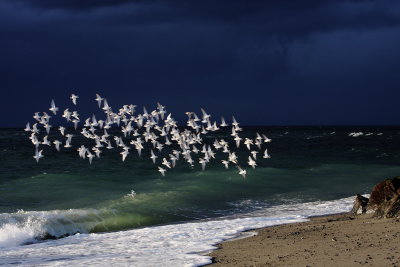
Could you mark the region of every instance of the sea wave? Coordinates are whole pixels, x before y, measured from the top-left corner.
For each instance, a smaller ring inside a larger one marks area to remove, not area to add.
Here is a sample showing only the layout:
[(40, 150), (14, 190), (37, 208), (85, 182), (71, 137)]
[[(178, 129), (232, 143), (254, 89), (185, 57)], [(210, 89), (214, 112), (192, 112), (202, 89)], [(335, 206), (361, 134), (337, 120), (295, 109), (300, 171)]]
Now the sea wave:
[(291, 205), (284, 205), (268, 208), (255, 214), (248, 214), (248, 216), (259, 216), (257, 217), (235, 218), (220, 218), (216, 220), (212, 220), (148, 227), (126, 231), (98, 234), (80, 234), (57, 240), (10, 248), (0, 248), (1, 264), (17, 264), (21, 266), (39, 265), (44, 266), (56, 266), (111, 265), (124, 266), (128, 265), (143, 266), (197, 266), (211, 263), (211, 257), (203, 255), (208, 251), (216, 248), (215, 244), (227, 239), (234, 238), (242, 231), (280, 224), (306, 221), (308, 216), (322, 215), (332, 213), (348, 212), (351, 208), (353, 198), (346, 198), (333, 201), (314, 202)]
[(98, 224), (102, 221), (99, 211), (93, 209), (89, 210), (81, 210), (72, 209), (68, 210), (38, 211), (25, 211), (21, 210), (14, 213), (4, 213), (0, 214), (0, 247), (10, 247), (32, 243), (47, 239), (55, 239), (79, 233), (88, 233)]

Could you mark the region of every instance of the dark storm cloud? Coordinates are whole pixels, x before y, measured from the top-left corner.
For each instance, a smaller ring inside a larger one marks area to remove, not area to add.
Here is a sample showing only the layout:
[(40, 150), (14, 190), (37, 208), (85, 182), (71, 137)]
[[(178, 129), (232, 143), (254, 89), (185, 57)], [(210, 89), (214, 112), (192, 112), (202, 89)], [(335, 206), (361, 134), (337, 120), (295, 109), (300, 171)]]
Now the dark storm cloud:
[[(106, 25), (117, 27), (123, 27), (149, 25), (169, 25), (178, 29), (192, 28), (197, 31), (196, 26), (201, 24), (201, 28), (208, 30), (219, 29), (225, 31), (232, 31), (245, 36), (253, 34), (277, 38), (287, 42), (297, 38), (302, 38), (307, 35), (320, 32), (329, 32), (341, 30), (370, 30), (376, 28), (394, 27), (400, 24), (400, 2), (391, 0), (373, 1), (369, 0), (325, 1), (284, 1), (280, 0), (260, 1), (183, 1), (161, 0), (146, 1), (136, 0), (98, 1), (62, 0), (58, 1), (44, 0), (14, 0), (8, 2), (22, 8), (23, 20), (39, 21), (44, 24), (47, 18), (51, 24), (47, 27), (57, 27), (64, 21), (68, 21), (70, 27), (76, 24), (83, 26), (96, 28)], [(21, 22), (17, 15), (13, 17)], [(19, 12), (15, 8), (12, 12)]]
[[(104, 8), (115, 7), (125, 9), (141, 7), (150, 7), (147, 12), (149, 22), (159, 19), (153, 15), (160, 15), (166, 20), (182, 19), (189, 20), (213, 20), (226, 21), (236, 24), (260, 24), (265, 27), (267, 22), (271, 28), (275, 27), (279, 33), (288, 26), (290, 33), (307, 28), (313, 29), (322, 28), (329, 29), (346, 26), (367, 27), (399, 23), (398, 1), (390, 0), (375, 1), (367, 0), (331, 0), (321, 1), (317, 0), (301, 1), (272, 0), (266, 1), (240, 1), (236, 0), (226, 1), (205, 1), (139, 0), (64, 0), (53, 1), (49, 0), (13, 0), (12, 3), (23, 3), (28, 7), (45, 10), (55, 9), (69, 11), (87, 11)], [(111, 17), (115, 8), (107, 11)], [(139, 11), (135, 15), (141, 15)], [(298, 25), (296, 29), (293, 24)], [(299, 24), (300, 20), (304, 22)]]
[(55, 0), (57, 1), (51, 0), (15, 0), (31, 7), (43, 9), (63, 9), (80, 10), (84, 10), (102, 7), (118, 6), (122, 5), (126, 3), (138, 2), (147, 1), (145, 0), (111, 0), (113, 1), (107, 0)]
[[(91, 98), (99, 89), (120, 104), (129, 98), (147, 105), (159, 100), (177, 108), (178, 112), (203, 105), (217, 112), (230, 114), (232, 110), (242, 114), (245, 123), (302, 124), (324, 123), (324, 115), (330, 118), (328, 124), (353, 123), (369, 123), (362, 114), (372, 113), (370, 123), (377, 123), (388, 111), (384, 105), (388, 98), (391, 104), (397, 95), (395, 88), (400, 81), (396, 72), (400, 67), (400, 55), (396, 47), (400, 46), (400, 3), (396, 1), (226, 1), (174, 1), (170, 0), (138, 1), (32, 0), (0, 1), (0, 58), (0, 87), (7, 88), (10, 99), (23, 93), (26, 97), (24, 105), (34, 110), (48, 104), (48, 99), (38, 98), (34, 104), (28, 101), (38, 95), (47, 95), (59, 99), (76, 89), (81, 96)], [(280, 116), (253, 117), (251, 113), (281, 114), (283, 102), (288, 107)], [(374, 113), (366, 106), (372, 97), (381, 110)], [(386, 121), (393, 123), (394, 114)], [(11, 101), (2, 108), (10, 108)], [(352, 115), (345, 114), (354, 109)], [(321, 109), (320, 115), (314, 109)], [(342, 106), (338, 111), (337, 102)], [(221, 108), (221, 100), (226, 102)]]

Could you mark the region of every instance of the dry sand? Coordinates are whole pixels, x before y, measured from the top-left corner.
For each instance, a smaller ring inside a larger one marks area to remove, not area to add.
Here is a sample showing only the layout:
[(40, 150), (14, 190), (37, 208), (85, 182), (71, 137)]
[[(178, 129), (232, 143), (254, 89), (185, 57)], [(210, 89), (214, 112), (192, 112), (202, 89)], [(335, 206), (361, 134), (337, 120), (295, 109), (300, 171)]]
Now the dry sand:
[(369, 215), (352, 216), (348, 214), (340, 214), (329, 216), (315, 217), (307, 222), (275, 226), (256, 230), (256, 236), (225, 242), (219, 245), (218, 249), (209, 254), (214, 260), (213, 267), (224, 266), (344, 266), (400, 266), (400, 219), (379, 219), (373, 218)]

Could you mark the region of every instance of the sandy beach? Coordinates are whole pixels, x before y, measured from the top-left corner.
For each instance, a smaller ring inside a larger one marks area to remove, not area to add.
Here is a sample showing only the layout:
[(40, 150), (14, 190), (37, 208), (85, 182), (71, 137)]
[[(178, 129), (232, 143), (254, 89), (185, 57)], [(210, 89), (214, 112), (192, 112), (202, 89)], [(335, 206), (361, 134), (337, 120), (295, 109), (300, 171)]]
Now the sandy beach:
[(350, 214), (339, 214), (329, 216), (315, 217), (306, 222), (269, 227), (255, 230), (258, 234), (254, 236), (226, 242), (218, 245), (218, 249), (209, 254), (214, 260), (213, 266), (332, 266), (400, 266), (399, 246), (400, 242), (400, 219), (378, 219), (368, 215), (351, 216)]

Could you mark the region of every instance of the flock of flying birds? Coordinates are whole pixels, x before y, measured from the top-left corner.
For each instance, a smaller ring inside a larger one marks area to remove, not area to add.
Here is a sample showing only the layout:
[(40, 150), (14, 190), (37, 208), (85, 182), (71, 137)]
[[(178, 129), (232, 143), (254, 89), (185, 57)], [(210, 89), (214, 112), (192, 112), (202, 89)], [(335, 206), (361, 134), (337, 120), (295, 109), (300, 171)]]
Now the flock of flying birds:
[[(77, 148), (80, 157), (84, 159), (88, 158), (90, 165), (94, 158), (99, 158), (104, 149), (119, 148), (123, 162), (134, 149), (140, 157), (146, 143), (150, 144), (150, 158), (154, 164), (158, 164), (158, 170), (164, 177), (167, 170), (174, 168), (180, 158), (184, 159), (192, 168), (197, 160), (204, 172), (207, 163), (216, 158), (216, 152), (221, 151), (225, 157), (221, 162), (227, 170), (230, 164), (236, 166), (241, 176), (246, 177), (246, 170), (239, 165), (238, 158), (235, 151), (235, 143), (237, 150), (242, 144), (249, 153), (247, 164), (253, 168), (257, 167), (257, 153), (262, 152), (262, 158), (270, 158), (267, 150), (261, 147), (272, 140), (259, 132), (255, 138), (241, 138), (239, 134), (242, 130), (234, 117), (232, 117), (232, 122), (229, 126), (222, 116), (219, 126), (205, 110), (201, 109), (202, 115), (200, 119), (195, 112), (185, 112), (188, 117), (186, 129), (179, 128), (171, 113), (167, 114), (165, 107), (157, 102), (157, 108), (150, 112), (143, 108), (143, 113), (138, 113), (135, 105), (124, 105), (117, 112), (113, 111), (106, 99), (96, 93), (96, 99), (99, 108), (105, 113), (105, 120), (96, 119), (95, 115), (86, 119), (78, 130), (78, 126), (81, 120), (77, 111), (72, 111), (68, 108), (64, 110), (61, 116), (72, 125), (70, 129), (59, 125), (58, 130), (64, 140), (49, 140), (49, 134), (52, 127), (49, 120), (53, 117), (45, 112), (36, 112), (33, 117), (36, 121), (32, 126), (28, 122), (24, 130), (31, 133), (29, 137), (36, 149), (33, 157), (38, 162), (43, 156), (43, 151), (40, 146), (54, 146), (58, 152), (63, 147), (71, 150), (74, 134), (68, 133), (72, 128), (86, 138), (93, 140), (93, 147), (87, 147), (83, 145)], [(227, 140), (215, 138), (213, 144), (206, 144), (202, 137), (210, 132), (214, 132), (227, 127), (231, 127), (231, 136), (234, 141), (231, 145)], [(57, 115), (59, 110), (53, 99), (49, 109), (53, 115)], [(73, 93), (70, 98), (73, 104), (77, 105), (78, 96)], [(118, 134), (109, 134), (110, 128), (118, 126)], [(39, 135), (40, 131), (45, 131), (44, 138)]]

